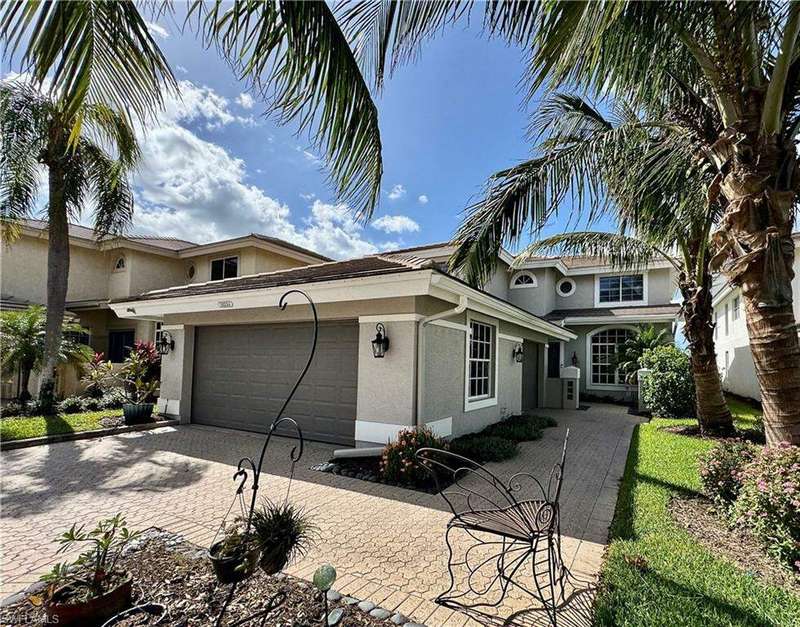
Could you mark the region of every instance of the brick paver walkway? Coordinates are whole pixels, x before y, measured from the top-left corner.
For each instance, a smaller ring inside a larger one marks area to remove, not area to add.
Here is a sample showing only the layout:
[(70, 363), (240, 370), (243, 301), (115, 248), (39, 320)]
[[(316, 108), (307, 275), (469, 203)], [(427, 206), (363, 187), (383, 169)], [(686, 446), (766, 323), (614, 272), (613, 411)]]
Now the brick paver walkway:
[[(6, 596), (37, 580), (55, 561), (53, 538), (75, 521), (89, 523), (121, 511), (134, 529), (156, 526), (177, 532), (202, 545), (208, 545), (233, 496), (235, 465), (242, 456), (257, 454), (261, 439), (253, 434), (194, 426), (181, 427), (2, 452), (0, 592)], [(405, 614), (432, 627), (473, 624), (468, 618), (437, 606), (431, 600), (448, 586), (444, 532), (449, 516), (440, 497), (308, 470), (312, 464), (329, 459), (334, 446), (309, 442), (291, 488), (291, 499), (311, 510), (320, 529), (320, 539), (312, 552), (288, 571), (307, 579), (320, 563), (333, 563), (340, 575), (335, 588)], [(545, 479), (558, 457), (566, 426), (572, 431), (561, 503), (565, 561), (581, 576), (593, 577), (598, 571), (635, 420), (621, 407), (594, 404), (589, 411), (545, 411), (556, 418), (560, 426), (546, 430), (543, 440), (521, 444), (522, 453), (512, 461), (488, 466), (502, 477), (523, 470)], [(261, 491), (272, 498), (282, 498), (287, 486), (289, 442), (279, 438), (272, 443)], [(503, 616), (531, 604), (528, 599), (512, 597), (497, 610)]]

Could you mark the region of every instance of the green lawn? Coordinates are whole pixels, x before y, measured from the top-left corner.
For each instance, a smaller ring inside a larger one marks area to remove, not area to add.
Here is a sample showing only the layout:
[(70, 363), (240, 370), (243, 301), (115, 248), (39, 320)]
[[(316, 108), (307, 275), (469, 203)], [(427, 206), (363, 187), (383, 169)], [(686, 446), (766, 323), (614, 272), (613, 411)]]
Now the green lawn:
[[(662, 427), (683, 424), (697, 424), (692, 421), (654, 419), (650, 423), (639, 425), (634, 432), (611, 532), (612, 539), (601, 575), (601, 588), (597, 600), (597, 624), (621, 626), (654, 626), (779, 625), (783, 626), (800, 625), (800, 598), (778, 588), (764, 585), (726, 560), (714, 556), (672, 521), (666, 508), (672, 494), (697, 494), (701, 491), (697, 466), (698, 455), (713, 446), (713, 442), (663, 431)], [(741, 404), (731, 403), (741, 427), (753, 421), (754, 411)]]
[(6, 441), (91, 430), (103, 428), (99, 421), (104, 417), (121, 415), (121, 410), (105, 410), (101, 411), (86, 412), (53, 416), (39, 416), (4, 418), (0, 422), (0, 439)]
[(761, 417), (762, 411), (754, 401), (747, 401), (728, 396), (727, 402), (733, 416), (736, 426), (740, 429), (745, 430), (755, 428)]

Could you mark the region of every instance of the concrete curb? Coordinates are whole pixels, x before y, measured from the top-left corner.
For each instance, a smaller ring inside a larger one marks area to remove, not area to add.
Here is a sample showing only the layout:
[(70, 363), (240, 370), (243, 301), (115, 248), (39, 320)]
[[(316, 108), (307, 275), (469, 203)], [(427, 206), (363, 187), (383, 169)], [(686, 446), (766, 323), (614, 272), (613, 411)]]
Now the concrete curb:
[(156, 422), (121, 426), (112, 428), (60, 434), (16, 440), (0, 442), (0, 451), (19, 449), (62, 442), (90, 439), (133, 432), (153, 430), (161, 427), (176, 426), (180, 424), (179, 420), (169, 419)]

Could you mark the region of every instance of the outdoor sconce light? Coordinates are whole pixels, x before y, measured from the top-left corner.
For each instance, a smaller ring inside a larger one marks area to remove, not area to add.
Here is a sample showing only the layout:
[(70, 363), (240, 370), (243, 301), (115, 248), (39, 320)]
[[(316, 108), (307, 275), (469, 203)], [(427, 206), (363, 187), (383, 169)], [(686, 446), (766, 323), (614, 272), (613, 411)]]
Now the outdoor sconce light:
[(374, 358), (383, 358), (389, 347), (389, 339), (386, 333), (386, 329), (382, 323), (378, 323), (376, 326), (377, 333), (375, 338), (372, 342), (372, 347)]
[(523, 348), (522, 344), (517, 344), (514, 348), (512, 352), (513, 359), (517, 363), (522, 363), (524, 356)]
[(160, 355), (164, 355), (169, 354), (170, 350), (174, 350), (175, 343), (170, 333), (166, 331), (161, 331), (160, 338), (156, 344), (156, 347)]
[(571, 359), (572, 366), (577, 367), (579, 363), (579, 361), (576, 352), (573, 352), (573, 355)]

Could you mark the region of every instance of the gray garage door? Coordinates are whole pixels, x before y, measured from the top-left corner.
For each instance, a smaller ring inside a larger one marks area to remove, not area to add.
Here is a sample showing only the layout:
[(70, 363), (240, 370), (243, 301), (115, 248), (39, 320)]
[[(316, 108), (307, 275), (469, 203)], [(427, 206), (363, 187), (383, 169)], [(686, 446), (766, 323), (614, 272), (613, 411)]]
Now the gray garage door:
[[(311, 325), (306, 323), (198, 327), (196, 336), (192, 410), (194, 423), (263, 432), (287, 396), (306, 360), (311, 337)], [(307, 375), (285, 413), (297, 421), (307, 439), (353, 445), (356, 405), (358, 346), (358, 324), (354, 322), (321, 322), (316, 356)]]

